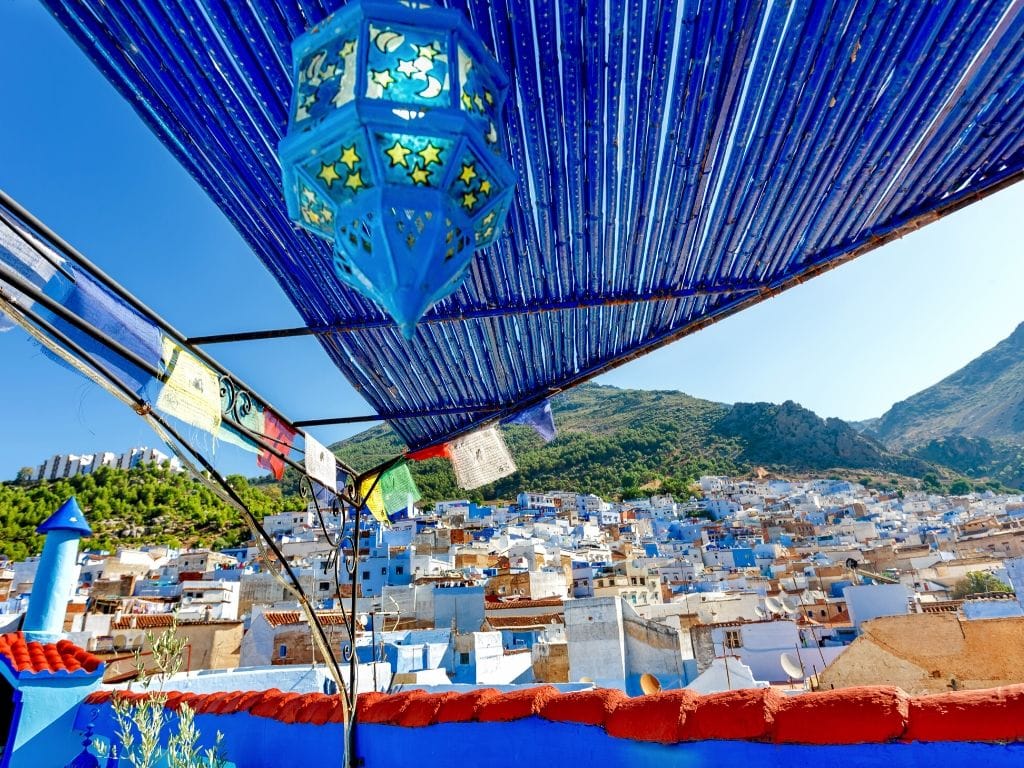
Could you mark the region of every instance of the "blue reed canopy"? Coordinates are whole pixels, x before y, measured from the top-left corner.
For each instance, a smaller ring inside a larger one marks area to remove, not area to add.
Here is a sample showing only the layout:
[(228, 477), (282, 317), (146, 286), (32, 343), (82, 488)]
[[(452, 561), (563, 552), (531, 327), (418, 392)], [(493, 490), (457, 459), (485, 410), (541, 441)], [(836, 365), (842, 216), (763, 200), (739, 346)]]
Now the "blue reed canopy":
[(409, 342), (378, 307), (341, 285), (334, 275), (331, 245), (291, 225), (285, 209), (277, 147), (286, 129), (292, 88), (290, 43), (341, 5), (317, 0), (43, 0), (47, 6), (228, 216), (288, 295), (340, 369), (383, 417), (404, 417), (393, 425), (412, 448), (425, 446), (473, 426), (511, 413), (782, 290), (1024, 176), (1024, 4), (1018, 1), (793, 0), (599, 0), (454, 0), (510, 79), (502, 148), (520, 177), (503, 235), (476, 258), (465, 286), (430, 309)]

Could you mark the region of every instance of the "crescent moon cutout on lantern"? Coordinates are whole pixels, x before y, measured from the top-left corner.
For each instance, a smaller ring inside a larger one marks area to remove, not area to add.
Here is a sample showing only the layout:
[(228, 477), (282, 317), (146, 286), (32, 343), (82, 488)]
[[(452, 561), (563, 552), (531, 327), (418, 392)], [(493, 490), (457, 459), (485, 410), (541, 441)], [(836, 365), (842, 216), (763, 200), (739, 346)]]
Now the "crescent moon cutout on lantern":
[(427, 76), (427, 86), (421, 91), (417, 95), (424, 98), (435, 98), (440, 95), (443, 89), (443, 86), (440, 80), (432, 76)]
[(398, 49), (404, 42), (404, 35), (391, 31), (385, 30), (377, 34), (374, 41), (376, 45), (381, 52), (390, 53)]

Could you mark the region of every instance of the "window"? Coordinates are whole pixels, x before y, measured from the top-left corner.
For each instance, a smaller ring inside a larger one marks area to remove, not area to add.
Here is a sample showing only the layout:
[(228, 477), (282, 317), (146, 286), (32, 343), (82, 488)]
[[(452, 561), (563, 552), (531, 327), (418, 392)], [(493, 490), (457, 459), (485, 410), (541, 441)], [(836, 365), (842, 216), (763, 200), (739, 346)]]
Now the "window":
[(460, 652), (459, 661), (460, 665), (468, 665), (470, 662), (470, 654), (466, 652)]
[(324, 581), (319, 582), (319, 587), (318, 587), (320, 591), (326, 591), (330, 590), (330, 582)]
[(387, 569), (386, 567), (382, 567), (381, 570), (381, 574), (382, 576), (386, 576), (387, 574)]
[(742, 644), (740, 630), (726, 630), (725, 635), (724, 646), (725, 648), (734, 649), (740, 648)]
[(362, 574), (362, 579), (365, 580), (369, 580), (370, 578), (370, 572), (368, 571), (363, 571)]
[(396, 566), (396, 567), (395, 571), (396, 575), (403, 575), (404, 573), (404, 567), (402, 566)]
[(285, 658), (287, 654), (287, 645), (281, 643), (278, 650), (279, 658)]

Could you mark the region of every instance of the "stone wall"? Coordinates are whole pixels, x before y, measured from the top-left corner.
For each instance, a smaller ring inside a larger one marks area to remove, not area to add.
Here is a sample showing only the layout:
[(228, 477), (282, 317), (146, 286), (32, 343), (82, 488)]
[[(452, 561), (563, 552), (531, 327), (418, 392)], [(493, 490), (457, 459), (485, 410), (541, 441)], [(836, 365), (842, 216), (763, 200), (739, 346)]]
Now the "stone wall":
[(821, 688), (843, 688), (871, 683), (882, 679), (912, 694), (936, 693), (956, 689), (975, 689), (1024, 682), (1024, 617), (966, 621), (953, 612), (880, 618), (864, 623), (862, 635), (819, 675)]

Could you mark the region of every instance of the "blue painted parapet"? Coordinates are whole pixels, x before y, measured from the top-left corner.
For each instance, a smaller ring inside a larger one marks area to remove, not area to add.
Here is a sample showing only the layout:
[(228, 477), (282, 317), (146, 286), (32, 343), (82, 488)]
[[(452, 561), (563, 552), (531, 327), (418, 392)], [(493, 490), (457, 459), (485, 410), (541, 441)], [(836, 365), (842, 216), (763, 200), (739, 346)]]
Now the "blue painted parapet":
[[(550, 685), (502, 692), (492, 689), (431, 694), (418, 690), (394, 695), (364, 694), (359, 697), (359, 723), (356, 734), (357, 765), (385, 768), (406, 760), (425, 767), (485, 763), (492, 768), (521, 768), (524, 764), (595, 763), (605, 768), (715, 768), (731, 764), (773, 768), (822, 763), (850, 768), (1018, 768), (1024, 764), (1024, 689), (1023, 685), (990, 690), (957, 692), (910, 698), (896, 688), (868, 687), (784, 696), (771, 689), (741, 690), (701, 696), (685, 690), (632, 698), (617, 690), (601, 689), (561, 693)], [(341, 768), (344, 763), (343, 706), (337, 696), (270, 691), (197, 695), (171, 692), (166, 706), (173, 711), (185, 703), (194, 709), (204, 744), (211, 744), (219, 731), (228, 757), (235, 765), (250, 768)], [(98, 735), (110, 740), (116, 731), (109, 692), (93, 694), (79, 711), (76, 727), (83, 730), (92, 723)]]

